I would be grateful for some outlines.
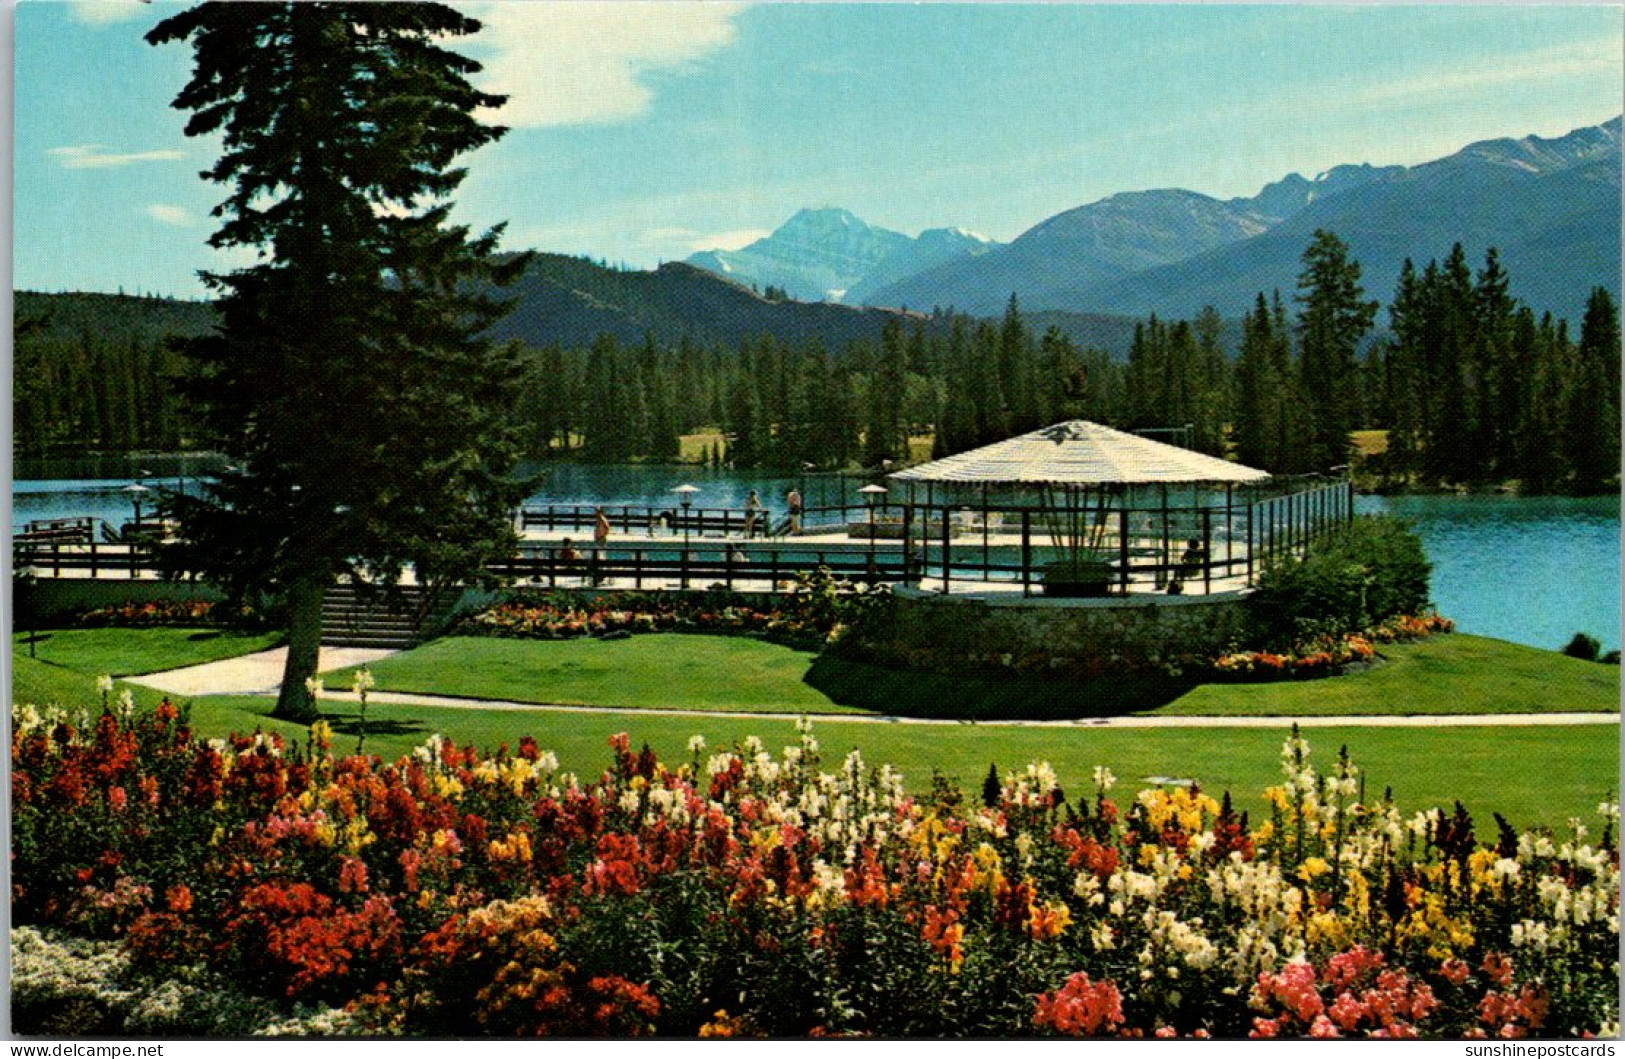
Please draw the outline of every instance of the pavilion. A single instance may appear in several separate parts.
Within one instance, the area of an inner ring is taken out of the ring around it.
[[[1036,583],[1049,595],[1115,595],[1228,591],[1251,585],[1262,561],[1294,550],[1352,518],[1352,488],[1347,478],[1281,478],[1237,463],[1082,420],[1073,420],[888,475],[905,495],[888,497],[887,508],[901,507],[906,565],[917,572],[916,583],[950,591],[955,581],[972,581],[1030,593]],[[1088,585],[1067,585],[1081,577]]]

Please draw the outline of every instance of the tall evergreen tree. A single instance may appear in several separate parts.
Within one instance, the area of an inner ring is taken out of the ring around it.
[[[1300,376],[1314,420],[1308,460],[1311,468],[1320,469],[1346,462],[1354,421],[1353,414],[1359,346],[1373,322],[1378,303],[1366,300],[1360,282],[1360,268],[1341,239],[1327,230],[1317,230],[1304,256],[1298,286],[1300,307],[1297,328],[1301,360]]]
[[[1596,492],[1620,474],[1620,450],[1619,367],[1621,340],[1617,307],[1606,289],[1597,286],[1588,299],[1575,358],[1574,374],[1569,403],[1566,435],[1569,463],[1573,469],[1575,486],[1580,492]]]
[[[477,237],[447,223],[451,196],[465,175],[453,161],[503,133],[476,120],[475,111],[502,103],[468,84],[478,65],[441,45],[478,29],[477,21],[434,3],[205,3],[163,20],[147,37],[149,43],[189,42],[196,64],[174,105],[191,113],[187,135],[221,135],[222,154],[206,175],[229,189],[211,245],[254,251],[258,263],[205,279],[218,295],[218,328],[187,347],[202,371],[190,394],[203,405],[208,426],[238,467],[183,513],[189,545],[178,561],[235,591],[274,591],[287,603],[289,647],[276,716],[307,720],[317,711],[305,683],[316,671],[323,594],[342,572],[393,581],[408,561],[428,586],[474,574],[514,545],[510,510],[528,490],[505,477],[518,448],[509,413],[520,377],[517,357],[480,336],[507,308],[487,292],[525,266],[523,258],[498,266],[495,231]]]

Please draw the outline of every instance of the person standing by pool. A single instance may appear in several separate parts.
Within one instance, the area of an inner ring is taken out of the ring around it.
[[[596,508],[596,516],[593,534],[594,543],[593,564],[595,569],[607,555],[607,544],[611,529],[611,524],[603,508]],[[594,585],[601,584],[602,576],[594,569],[592,580]]]
[[[792,488],[786,497],[790,535],[798,534],[801,530],[803,506],[802,496],[798,489]]]
[[[744,535],[747,539],[755,536],[757,524],[765,510],[756,490],[750,490],[745,506],[746,514],[745,518]]]

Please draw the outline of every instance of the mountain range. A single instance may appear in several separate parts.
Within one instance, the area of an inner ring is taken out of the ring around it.
[[[625,343],[691,341],[731,348],[765,334],[840,351],[856,340],[876,340],[889,320],[932,328],[942,318],[885,306],[955,310],[996,317],[1017,292],[1030,328],[1058,327],[1080,344],[1126,355],[1136,320],[1150,313],[1187,319],[1210,303],[1233,325],[1261,290],[1293,294],[1303,251],[1318,227],[1337,233],[1362,265],[1366,296],[1388,302],[1402,261],[1441,259],[1461,240],[1476,264],[1491,245],[1499,249],[1517,297],[1578,324],[1589,289],[1600,284],[1620,295],[1620,122],[1619,118],[1553,139],[1531,137],[1480,142],[1444,159],[1412,167],[1340,166],[1312,179],[1290,174],[1251,197],[1225,200],[1177,189],[1122,193],[1048,218],[1005,246],[957,229],[935,229],[914,237],[869,226],[846,210],[803,210],[778,231],[744,249],[699,256],[710,265],[672,262],[651,271],[615,270],[578,257],[539,253],[511,291],[516,306],[493,332],[532,346],[583,346],[608,333]],[[212,305],[161,298],[16,292],[16,320],[37,322],[39,337],[62,340],[89,333],[145,344],[164,334],[196,334],[213,323]],[[754,287],[782,287],[791,298],[767,297]]]
[[[1387,301],[1403,261],[1442,259],[1459,240],[1476,264],[1494,246],[1511,274],[1513,293],[1535,308],[1576,319],[1593,285],[1620,292],[1621,120],[1617,119],[1551,139],[1536,136],[1480,141],[1444,158],[1414,166],[1340,165],[1313,178],[1291,173],[1251,197],[1223,200],[1185,189],[1124,192],[1050,217],[1004,245],[968,236],[940,241],[934,229],[909,244],[905,235],[870,226],[844,210],[804,210],[768,237],[740,251],[697,254],[689,261],[747,284],[778,285],[801,297],[816,296],[870,306],[950,307],[979,316],[999,313],[1013,292],[1027,309],[1080,313],[1189,317],[1210,304],[1228,318],[1245,313],[1259,291],[1294,291],[1303,251],[1317,228],[1336,232],[1361,264],[1367,295]],[[938,250],[933,256],[918,252],[929,236]],[[792,273],[814,282],[788,282]]]

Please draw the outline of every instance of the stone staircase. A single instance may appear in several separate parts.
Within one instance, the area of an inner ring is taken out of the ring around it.
[[[339,582],[330,588],[324,598],[322,645],[329,646],[407,649],[422,642],[424,630],[433,628],[444,615],[444,606],[425,605],[425,594],[419,586],[400,587],[393,598],[386,598],[381,590],[369,599],[362,599],[353,585]]]

